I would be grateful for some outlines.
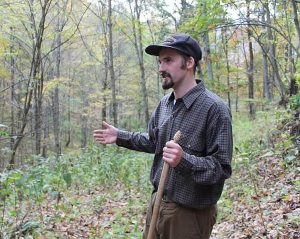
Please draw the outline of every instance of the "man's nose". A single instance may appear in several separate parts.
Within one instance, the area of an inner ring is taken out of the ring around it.
[[[165,64],[161,63],[159,65],[159,72],[163,72],[165,69],[164,65]]]

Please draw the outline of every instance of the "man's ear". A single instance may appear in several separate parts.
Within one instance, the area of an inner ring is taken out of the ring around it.
[[[189,57],[187,61],[186,60],[187,69],[194,69],[195,62],[193,57]]]

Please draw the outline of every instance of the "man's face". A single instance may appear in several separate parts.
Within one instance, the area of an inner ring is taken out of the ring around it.
[[[175,50],[167,48],[163,48],[160,52],[159,57],[159,71],[163,79],[162,86],[162,88],[166,90],[171,88],[175,88],[182,83],[186,73],[186,68],[185,63],[182,56]]]

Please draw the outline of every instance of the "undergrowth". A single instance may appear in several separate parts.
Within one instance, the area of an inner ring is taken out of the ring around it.
[[[84,154],[79,152],[62,156],[58,159],[54,158],[43,158],[35,156],[29,159],[24,168],[16,170],[6,171],[1,174],[0,183],[0,238],[18,238],[28,235],[32,235],[36,238],[42,236],[49,238],[55,238],[66,235],[67,231],[58,232],[54,227],[64,223],[69,224],[86,214],[90,221],[97,220],[101,222],[100,218],[93,218],[98,214],[97,210],[104,211],[102,207],[106,206],[125,197],[127,202],[127,209],[132,212],[132,219],[128,222],[121,219],[126,210],[119,212],[120,204],[114,210],[117,222],[106,225],[105,219],[102,225],[90,225],[89,235],[93,235],[97,238],[112,238],[110,234],[119,234],[118,238],[122,238],[121,234],[128,235],[129,227],[132,234],[140,233],[140,218],[145,210],[146,203],[139,203],[146,201],[150,191],[149,178],[151,159],[149,155],[116,148],[112,146],[103,147],[94,145],[89,147]]]
[[[58,159],[54,157],[44,158],[37,156],[29,158],[24,167],[18,170],[4,171],[0,177],[0,238],[60,238],[140,238],[144,220],[144,216],[151,191],[151,187],[149,181],[150,169],[152,162],[152,155],[135,152],[113,146],[103,146],[91,145],[84,151],[75,151],[62,156]],[[275,110],[267,112],[257,112],[255,121],[249,120],[247,116],[237,115],[233,117],[234,149],[234,156],[232,161],[233,171],[233,177],[226,182],[223,194],[219,203],[219,212],[218,223],[232,219],[231,213],[235,210],[237,200],[241,204],[253,205],[253,207],[260,207],[260,201],[252,200],[263,194],[257,176],[257,163],[263,156],[284,154],[281,164],[286,167],[293,163],[299,152],[292,148],[293,141],[287,132],[282,131],[278,125],[290,121],[289,116],[286,111]],[[268,224],[264,222],[264,210],[258,210],[265,231],[268,230]],[[299,179],[293,184],[300,185]]]
[[[297,122],[293,121],[293,114],[284,110],[275,110],[271,112],[259,112],[255,121],[251,121],[246,117],[239,117],[234,120],[234,155],[232,163],[233,171],[232,177],[226,182],[223,194],[219,203],[219,211],[218,224],[214,230],[214,238],[298,238],[300,229],[299,212],[300,203],[299,170],[300,163],[299,152],[299,134],[295,135],[291,134],[291,130]]]

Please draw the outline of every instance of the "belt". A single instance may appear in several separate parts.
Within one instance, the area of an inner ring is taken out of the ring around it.
[[[202,211],[203,210],[213,210],[211,209],[217,210],[217,208],[216,204],[208,206],[209,207],[201,208],[195,208],[186,206],[176,203],[176,204],[181,207],[184,208],[196,210],[198,211],[198,210]],[[165,203],[175,203],[175,202],[168,197],[167,195],[163,195],[162,200]]]
[[[172,203],[173,202],[165,193],[162,197],[162,201],[166,203]],[[155,194],[155,198],[156,196],[157,191],[155,188],[152,192],[152,196],[153,195]]]
[[[167,195],[163,195],[162,200],[163,202],[168,203],[172,203],[173,202]]]

